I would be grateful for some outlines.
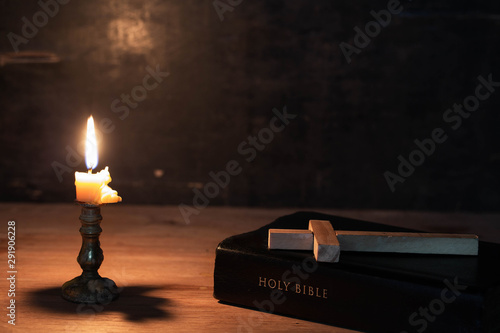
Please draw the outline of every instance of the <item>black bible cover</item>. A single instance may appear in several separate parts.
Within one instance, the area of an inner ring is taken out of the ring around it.
[[[362,331],[387,333],[442,332],[500,332],[500,244],[479,242],[479,256],[430,255],[341,252],[340,263],[316,263],[312,251],[267,250],[268,228],[307,229],[309,219],[330,220],[334,229],[342,230],[389,231],[414,231],[406,229],[312,212],[299,212],[278,219],[272,223],[255,231],[230,237],[222,241],[217,247],[214,274],[214,297],[220,301],[257,309],[261,311],[282,314]]]

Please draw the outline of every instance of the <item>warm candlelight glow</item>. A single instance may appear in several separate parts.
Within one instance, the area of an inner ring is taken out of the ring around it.
[[[92,169],[96,168],[98,161],[98,157],[97,142],[95,132],[93,117],[90,116],[87,123],[87,132],[85,150],[86,155],[85,159],[88,172],[75,172],[76,200],[78,201],[97,205],[105,203],[114,203],[122,201],[121,197],[117,195],[117,191],[112,190],[107,184],[111,181],[111,177],[107,167],[96,174],[92,174]]]
[[[98,156],[97,143],[94,125],[94,121],[92,116],[89,116],[87,123],[87,131],[85,149],[85,159],[86,165],[88,170],[93,170],[97,166],[98,162]]]

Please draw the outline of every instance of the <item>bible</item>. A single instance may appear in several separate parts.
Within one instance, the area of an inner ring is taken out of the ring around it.
[[[500,332],[500,245],[480,241],[478,256],[430,254],[343,252],[338,263],[317,262],[312,252],[303,250],[268,250],[268,229],[307,229],[309,220],[329,220],[334,229],[347,231],[414,232],[413,230],[313,212],[299,212],[281,218],[255,231],[233,236],[222,241],[217,247],[214,272],[214,297],[224,303],[233,304],[275,314],[280,314],[366,332],[395,332],[399,333],[426,332]],[[258,330],[258,327],[248,327],[246,331]],[[246,325],[256,324],[254,320]]]

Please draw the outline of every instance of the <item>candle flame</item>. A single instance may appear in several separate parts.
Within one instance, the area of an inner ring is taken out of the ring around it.
[[[97,166],[98,162],[98,156],[97,143],[94,125],[93,117],[90,116],[87,123],[87,131],[85,149],[85,160],[87,168],[89,171],[93,169]]]

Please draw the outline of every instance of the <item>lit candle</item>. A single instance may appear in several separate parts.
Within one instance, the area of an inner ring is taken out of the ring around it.
[[[85,150],[85,159],[88,172],[75,172],[76,199],[77,201],[96,205],[106,203],[114,203],[119,202],[123,199],[117,195],[117,191],[112,190],[107,184],[111,181],[111,177],[107,167],[94,175],[91,171],[98,165],[98,157],[97,144],[94,126],[94,122],[92,116],[90,116],[87,123],[87,132]]]

